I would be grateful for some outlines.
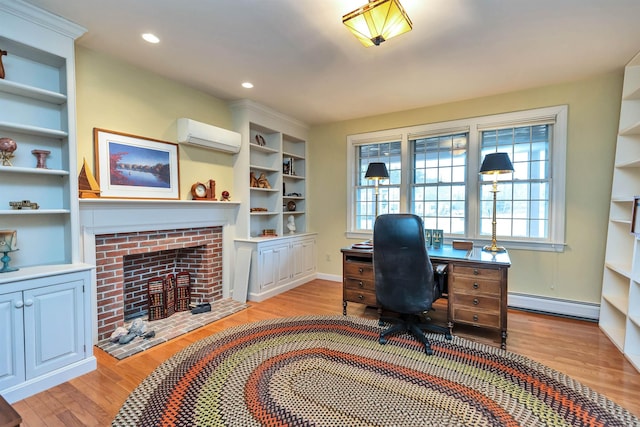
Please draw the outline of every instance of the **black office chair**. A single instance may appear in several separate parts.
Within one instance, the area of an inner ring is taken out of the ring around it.
[[[446,339],[451,339],[451,334],[447,328],[430,323],[426,313],[432,309],[432,303],[442,295],[442,291],[434,277],[434,271],[425,244],[423,223],[420,217],[410,214],[385,214],[377,217],[374,227],[373,240],[373,262],[377,302],[381,309],[396,313],[398,317],[380,317],[380,327],[387,323],[393,324],[379,334],[379,344],[385,344],[389,335],[407,331],[423,343],[427,354],[434,354],[423,330],[427,330],[445,334]]]

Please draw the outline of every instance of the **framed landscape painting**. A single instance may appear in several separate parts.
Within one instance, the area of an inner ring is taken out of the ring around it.
[[[113,198],[156,199],[179,199],[179,184],[178,145],[173,143],[96,128],[94,128],[94,139],[96,162],[96,173],[102,197]]]

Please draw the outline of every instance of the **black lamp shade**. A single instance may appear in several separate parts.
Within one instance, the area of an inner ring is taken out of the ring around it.
[[[365,175],[365,178],[370,179],[385,179],[389,178],[389,174],[385,163],[379,162],[373,162],[368,164],[368,168]]]
[[[496,174],[509,173],[515,171],[507,153],[491,153],[486,155],[481,166],[480,171],[481,174]]]

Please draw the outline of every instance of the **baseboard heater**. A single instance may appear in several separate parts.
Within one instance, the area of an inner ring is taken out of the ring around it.
[[[508,306],[511,308],[547,314],[593,321],[599,321],[600,304],[579,302],[546,297],[514,293],[508,293]]]

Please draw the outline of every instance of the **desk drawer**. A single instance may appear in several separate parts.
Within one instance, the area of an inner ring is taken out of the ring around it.
[[[367,290],[375,292],[375,282],[371,280],[358,279],[358,278],[345,277],[344,281],[344,285],[346,289],[363,290]]]
[[[487,312],[466,308],[458,307],[454,306],[453,311],[453,322],[469,324],[475,326],[497,329],[501,328],[500,317],[500,311],[492,312]]]
[[[343,264],[344,271],[343,273],[345,277],[356,278],[361,278],[367,280],[373,280],[374,276],[373,267],[373,263],[350,262],[348,261]]]
[[[354,289],[344,288],[343,291],[343,300],[348,301],[355,302],[365,304],[373,307],[377,306],[377,301],[375,293],[370,291]]]
[[[452,267],[452,274],[457,276],[458,275],[470,276],[485,279],[501,281],[501,271],[497,269],[484,268],[467,266],[460,265],[454,264]]]
[[[479,295],[455,293],[452,297],[453,299],[453,305],[465,309],[479,310],[486,311],[494,311],[499,314],[500,310],[500,300],[497,298],[485,295]]]
[[[454,276],[449,284],[450,292],[455,294],[460,293],[470,294],[474,295],[479,294],[490,295],[499,298],[501,294],[501,283],[496,281],[486,280],[481,280],[477,278]]]

